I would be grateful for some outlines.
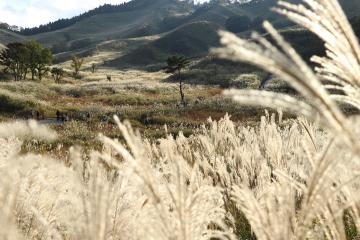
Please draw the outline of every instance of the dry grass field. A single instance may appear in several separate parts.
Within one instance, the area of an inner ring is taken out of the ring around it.
[[[113,137],[122,138],[113,121],[113,116],[117,115],[121,120],[128,120],[147,137],[154,139],[166,136],[165,124],[168,132],[177,135],[181,130],[187,137],[210,118],[218,120],[229,113],[235,121],[257,121],[262,114],[264,110],[239,106],[226,97],[222,95],[223,87],[215,85],[189,83],[185,85],[185,94],[188,106],[184,108],[180,106],[179,84],[171,79],[170,75],[161,71],[151,72],[139,69],[115,70],[111,68],[102,67],[103,61],[115,58],[123,53],[109,50],[108,46],[104,49],[91,56],[84,58],[84,64],[80,73],[80,80],[72,77],[71,61],[60,63],[55,67],[62,67],[65,71],[65,75],[60,83],[56,83],[50,74],[41,81],[25,81],[17,82],[10,80],[0,82],[0,95],[3,103],[0,108],[3,113],[2,117],[4,121],[16,118],[26,119],[34,118],[33,112],[38,111],[45,120],[40,120],[44,123],[50,123],[50,127],[58,131],[60,135],[56,143],[35,142],[26,141],[23,146],[23,152],[51,153],[62,157],[67,154],[71,146],[79,145],[88,149],[99,149],[103,144],[95,137],[99,133]],[[249,81],[255,88],[259,83],[256,75],[244,74],[237,77],[234,81]],[[62,124],[46,120],[56,118],[56,111],[67,114],[71,121]],[[188,79],[195,79],[202,75],[194,70],[187,70],[183,75]],[[98,66],[94,73],[90,72],[92,63]],[[230,77],[220,73],[219,77]],[[112,77],[111,81],[107,80],[108,76]]]
[[[176,85],[166,73],[140,70],[117,70],[101,67],[91,74],[88,67],[94,62],[99,63],[111,57],[103,52],[87,59],[79,79],[72,79],[68,61],[60,65],[67,70],[67,75],[58,85],[49,77],[40,82],[20,82],[6,81],[0,83],[1,109],[5,113],[0,128],[0,239],[69,240],[75,239],[106,240],[124,239],[183,240],[228,239],[265,240],[355,240],[360,238],[360,200],[359,187],[360,167],[359,116],[345,115],[340,106],[349,105],[360,111],[360,45],[337,0],[305,0],[303,6],[280,1],[276,11],[316,34],[325,42],[326,56],[311,58],[318,66],[313,70],[267,21],[263,25],[272,41],[254,32],[251,39],[242,39],[229,32],[220,31],[222,47],[211,52],[222,58],[253,64],[285,80],[299,95],[267,91],[243,89],[224,90],[218,86],[187,84],[185,91],[189,106],[178,108],[179,98]],[[28,119],[35,109],[46,118],[54,117],[57,110],[68,114],[70,121],[60,124],[38,121],[13,120],[14,116]],[[260,75],[249,73],[240,76],[250,87],[259,83]],[[275,109],[272,114],[254,106],[260,106]],[[191,67],[185,74],[193,74]],[[295,119],[286,114],[297,114]]]

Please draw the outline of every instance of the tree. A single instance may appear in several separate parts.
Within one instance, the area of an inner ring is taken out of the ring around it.
[[[41,61],[38,62],[37,68],[37,72],[39,80],[42,80],[42,77],[50,71],[50,69],[48,66],[52,61],[52,55],[50,50],[48,49],[43,49],[41,52]]]
[[[9,43],[6,48],[1,51],[0,56],[0,64],[4,66],[5,66],[5,71],[10,73],[14,76],[14,80],[17,81],[25,78],[26,76],[27,70],[28,54],[28,50],[23,43]]]
[[[8,30],[10,26],[9,25],[9,24],[1,22],[0,23],[0,29]]]
[[[49,70],[48,65],[50,65],[52,61],[53,56],[50,50],[43,47],[42,45],[35,41],[32,41],[25,44],[25,45],[29,52],[28,67],[30,71],[32,76],[32,80],[34,80],[36,75],[38,76],[39,80],[41,80],[44,74],[45,75]]]
[[[64,75],[64,70],[61,68],[55,67],[51,69],[51,73],[53,77],[55,82],[57,83],[61,83],[60,82]]]
[[[181,76],[181,71],[185,68],[190,64],[190,62],[186,57],[182,56],[172,56],[167,59],[167,66],[165,67],[165,71],[174,75],[177,75],[179,83],[179,90],[181,99],[181,103],[184,107],[186,105],[185,98],[183,90],[183,82]]]
[[[32,75],[32,79],[33,81],[36,75],[41,80],[44,75],[49,71],[48,65],[50,65],[52,61],[52,54],[50,50],[45,48],[41,45],[34,41],[26,43],[12,43],[8,44],[6,49],[2,50],[0,54],[0,64],[5,66],[5,70],[11,72],[16,80],[26,79],[26,74],[30,71]]]
[[[246,16],[234,15],[236,16],[229,17],[226,22],[225,25],[226,29],[231,32],[236,33],[237,33],[249,30],[251,27],[252,23],[250,18]]]
[[[71,66],[74,70],[73,74],[74,78],[78,78],[79,77],[79,73],[81,68],[84,61],[84,59],[76,57],[75,55],[72,59],[72,61]]]

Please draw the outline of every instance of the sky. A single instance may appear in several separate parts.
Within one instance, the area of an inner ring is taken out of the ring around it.
[[[66,18],[75,16],[86,11],[107,3],[112,4],[118,4],[129,0],[0,0],[0,22],[5,22],[11,25],[17,25],[23,27],[32,27],[62,18]]]

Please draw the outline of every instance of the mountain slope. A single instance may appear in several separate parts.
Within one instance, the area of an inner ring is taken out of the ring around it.
[[[157,34],[159,26],[163,17],[172,14],[188,14],[191,9],[188,9],[188,4],[174,0],[134,0],[134,2],[142,2],[146,1],[146,7],[142,7],[139,3],[139,7],[126,11],[116,12],[112,13],[100,14],[86,18],[67,28],[51,32],[31,36],[40,42],[50,47],[56,45],[62,44],[68,47],[80,40],[86,41],[88,45],[106,40],[133,37],[134,35],[150,35]]]
[[[121,57],[112,61],[106,63],[106,66],[118,67],[129,66],[138,66],[162,63],[171,55],[183,55],[189,57],[197,57],[205,55],[211,47],[215,47],[219,45],[219,39],[217,31],[222,27],[211,22],[201,21],[203,22],[198,22],[187,24],[177,29],[150,43],[140,47]]]
[[[109,14],[114,13],[127,12],[139,9],[144,9],[150,7],[154,2],[154,0],[135,0],[115,5],[105,4],[96,8],[71,18],[64,19],[60,19],[54,22],[51,22],[47,24],[41,25],[38,27],[21,29],[20,33],[24,35],[33,35],[48,32],[59,30],[72,26],[76,23],[91,17],[102,14]]]
[[[136,50],[131,46],[125,51],[121,50],[122,54],[129,53],[115,61],[115,65],[126,62],[135,64],[144,63],[150,63],[158,59],[163,60],[165,55],[174,54],[182,54],[190,57],[203,55],[210,46],[216,45],[214,29],[225,26],[227,19],[235,15],[246,15],[258,23],[252,30],[260,30],[260,22],[265,19],[270,20],[279,30],[293,25],[285,17],[277,15],[269,9],[277,5],[277,0],[255,0],[246,4],[232,4],[228,5],[211,3],[199,6],[195,6],[184,1],[172,0],[133,0],[125,7],[120,6],[100,8],[94,10],[77,18],[71,26],[57,30],[25,37],[9,31],[0,30],[0,43],[5,44],[11,42],[29,40],[36,40],[53,50],[56,56],[62,56],[61,60],[66,60],[72,55],[91,54],[102,42],[121,41],[142,37],[161,36],[161,38],[152,43],[145,43]],[[351,0],[340,0],[350,17],[360,12],[360,2]],[[203,29],[199,28],[199,22],[207,26]],[[294,3],[298,3],[302,0],[288,0]],[[143,59],[136,57],[142,55],[147,56]]]
[[[215,4],[208,4],[210,5],[205,5],[196,10],[194,13],[189,16],[188,21],[188,22],[207,21],[218,24],[224,26],[225,26],[226,21],[229,17],[240,14],[246,14],[243,12],[241,12],[241,8],[240,8],[236,5],[227,6]]]
[[[10,31],[2,29],[0,29],[0,43],[5,45],[12,42],[17,42],[24,41],[25,39],[24,37],[20,35]]]

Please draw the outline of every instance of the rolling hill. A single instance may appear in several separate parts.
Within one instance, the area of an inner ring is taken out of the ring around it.
[[[20,42],[25,40],[25,37],[13,32],[7,30],[1,29],[0,30],[0,44],[6,45],[7,44],[13,42]]]
[[[171,54],[181,54],[190,57],[204,56],[209,48],[218,45],[217,30],[225,27],[226,20],[235,15],[245,15],[260,23],[265,19],[269,20],[279,29],[284,29],[293,25],[284,17],[274,14],[270,9],[276,5],[277,0],[254,0],[245,4],[220,4],[214,3],[197,6],[184,1],[172,0],[134,0],[129,3],[116,6],[105,5],[69,20],[62,28],[53,23],[44,26],[58,30],[47,31],[37,34],[25,36],[7,30],[0,30],[0,42],[4,45],[10,42],[30,40],[36,40],[52,49],[59,61],[66,60],[73,55],[78,55],[82,56],[91,54],[101,46],[110,46],[102,43],[127,42],[127,49],[121,49],[121,57],[107,63],[108,66],[141,65],[151,64],[156,61],[163,61],[165,57]],[[360,1],[342,0],[342,4],[350,18],[360,12]],[[302,36],[302,31],[288,33],[294,41],[299,37],[299,48],[307,38]],[[302,0],[290,0],[290,2],[299,2]],[[143,37],[151,39],[143,42]],[[110,47],[108,51],[114,51]],[[44,30],[36,29],[40,32]]]
[[[134,0],[134,2],[146,2],[146,6],[142,6],[141,4],[127,11],[114,12],[103,14],[98,14],[84,19],[67,28],[51,32],[43,33],[31,36],[33,38],[49,47],[52,47],[61,44],[69,48],[78,48],[77,45],[83,47],[89,45],[93,45],[102,41],[139,36],[151,35],[159,33],[162,20],[165,16],[176,14],[178,15],[187,14],[191,11],[186,3],[172,0]]]
[[[184,55],[188,57],[199,57],[207,54],[209,48],[214,47],[219,45],[218,30],[222,28],[220,25],[205,21],[196,22],[187,24],[169,33],[150,43],[144,45],[117,59],[108,62],[104,65],[114,67],[135,66],[139,66],[159,63],[163,63],[169,55]]]
[[[188,17],[188,22],[207,21],[218,24],[224,26],[225,26],[226,20],[231,16],[239,14],[246,15],[246,13],[241,11],[241,7],[237,5],[228,6],[224,5],[214,4],[205,5],[199,8],[192,14]]]
[[[262,7],[263,1],[254,5],[248,4],[243,5],[237,4],[228,5],[214,4],[206,4],[201,6],[197,6],[190,4],[185,1],[169,0],[133,0],[131,6],[126,8],[119,7],[112,11],[104,11],[101,7],[84,15],[77,17],[73,24],[67,27],[53,31],[21,37],[27,39],[34,39],[52,49],[56,53],[74,51],[78,51],[84,49],[94,48],[98,44],[104,41],[149,36],[168,32],[188,24],[200,21],[206,21],[223,26],[228,18],[234,15],[247,15],[252,18],[262,15],[269,10],[269,4],[261,11],[255,10]],[[54,27],[51,23],[48,28]],[[17,37],[12,39],[16,41]],[[275,0],[267,0],[266,2]],[[103,7],[108,9],[108,6]],[[6,38],[10,39],[8,35]]]

